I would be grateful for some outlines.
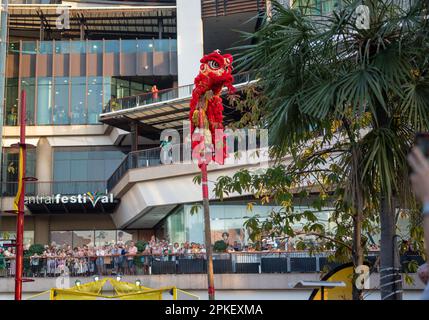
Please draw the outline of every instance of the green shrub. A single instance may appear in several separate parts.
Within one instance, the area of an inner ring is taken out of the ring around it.
[[[227,245],[223,240],[219,240],[215,242],[213,250],[216,252],[225,252],[228,246]]]
[[[34,244],[32,245],[31,245],[28,251],[31,255],[33,255],[37,253],[39,255],[43,254],[44,250],[44,246],[40,244]]]
[[[135,242],[137,243],[135,244],[138,250],[138,253],[142,253],[145,249],[148,243],[149,242],[139,240],[139,241]],[[142,258],[141,256],[138,256],[134,257],[134,262],[137,268],[142,268],[143,266]]]

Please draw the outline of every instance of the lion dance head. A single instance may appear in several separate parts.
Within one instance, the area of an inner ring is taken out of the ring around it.
[[[205,56],[199,61],[201,62],[199,74],[195,79],[195,87],[193,91],[190,106],[190,114],[193,156],[199,156],[202,141],[213,146],[212,154],[211,158],[222,165],[226,156],[226,140],[223,134],[223,105],[221,95],[222,89],[226,87],[230,95],[236,91],[233,85],[234,79],[232,75],[233,67],[232,68],[233,59],[232,55],[228,54],[223,55],[217,50]]]

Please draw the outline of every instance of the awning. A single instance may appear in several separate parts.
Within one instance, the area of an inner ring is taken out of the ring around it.
[[[15,138],[3,138],[2,141],[2,146],[7,148],[12,146],[13,144],[17,144],[19,141],[19,137]],[[38,143],[40,138],[26,138],[26,143],[35,146],[37,146]]]
[[[9,25],[11,30],[18,30],[39,31],[42,25],[45,30],[55,32],[57,29],[57,20],[61,13],[56,10],[60,7],[68,7],[70,18],[70,29],[62,30],[64,35],[75,36],[79,36],[83,27],[86,33],[91,35],[116,34],[140,35],[153,36],[157,37],[161,26],[165,38],[176,34],[176,6],[138,6],[116,5],[115,7],[105,6],[84,6],[78,7],[74,6],[54,5],[9,5]]]

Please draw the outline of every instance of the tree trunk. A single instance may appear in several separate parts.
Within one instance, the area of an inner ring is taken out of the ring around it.
[[[353,260],[355,271],[358,266],[364,265],[364,260],[362,242],[362,211],[358,211],[355,216],[354,219],[353,245]],[[353,289],[352,294],[353,300],[363,300],[363,290],[354,285],[353,284]],[[360,275],[356,273],[354,275],[354,283],[355,285],[357,277]]]
[[[381,235],[380,258],[380,291],[382,300],[402,300],[402,277],[400,268],[398,247],[395,234],[395,213],[393,202],[384,196],[382,196],[380,200],[380,219]]]
[[[272,20],[272,1],[270,0],[266,0],[266,8],[267,20],[270,21]]]
[[[362,235],[363,213],[363,196],[362,187],[360,181],[359,166],[360,154],[357,146],[355,144],[352,148],[352,167],[353,205],[355,213],[353,219],[354,224],[353,239],[353,248],[352,257],[355,269],[360,266],[364,265],[364,252],[362,244]],[[352,294],[353,300],[363,300],[363,292],[362,288],[358,288],[355,281],[360,274],[354,273],[353,289]]]

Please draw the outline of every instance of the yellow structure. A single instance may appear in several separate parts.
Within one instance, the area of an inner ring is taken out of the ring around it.
[[[172,286],[154,289],[110,278],[107,278],[80,285],[76,285],[68,289],[62,289],[54,288],[48,291],[29,298],[30,300],[40,298],[49,292],[49,300],[198,300],[199,297]],[[103,294],[103,289],[108,282],[113,287],[114,295],[109,295]]]
[[[345,264],[333,270],[326,275],[320,280],[324,281],[343,282],[347,285],[344,287],[324,288],[324,300],[352,300],[353,280],[353,264]],[[315,289],[311,295],[310,300],[321,300],[321,289]]]

